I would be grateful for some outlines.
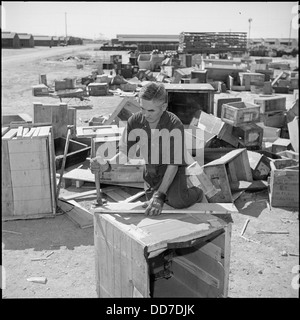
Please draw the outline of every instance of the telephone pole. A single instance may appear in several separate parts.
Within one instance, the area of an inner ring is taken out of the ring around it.
[[[67,14],[65,11],[65,35],[67,38]]]

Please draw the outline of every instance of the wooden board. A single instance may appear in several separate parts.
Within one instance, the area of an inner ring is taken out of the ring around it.
[[[67,214],[68,217],[78,226],[83,229],[85,228],[92,227],[93,225],[93,215],[87,210],[80,205],[80,204],[73,200],[66,201],[58,200],[58,207]]]
[[[119,127],[116,125],[104,125],[102,126],[96,126],[82,127],[78,127],[76,128],[77,132],[76,136],[78,137],[76,138],[95,138],[102,137],[117,136],[121,136],[124,130],[124,127]]]
[[[185,209],[175,209],[165,203],[163,208],[162,213],[167,215],[167,217],[171,217],[173,213],[174,214],[182,214],[190,213],[191,214],[199,214],[200,216],[204,214],[231,214],[238,213],[238,211],[234,204],[224,203],[197,203]],[[94,211],[95,213],[118,214],[122,213],[127,214],[140,214],[145,212],[145,208],[143,208],[143,202],[136,202],[134,203],[121,203],[123,204],[115,203],[110,203],[106,204],[100,208],[96,208]]]

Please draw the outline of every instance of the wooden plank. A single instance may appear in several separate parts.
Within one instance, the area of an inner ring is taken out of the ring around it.
[[[238,211],[234,204],[230,203],[197,203],[185,209],[175,209],[165,204],[163,208],[162,213],[167,214],[173,214],[180,213],[182,214],[187,213],[220,214],[231,214],[238,213]],[[123,203],[108,203],[100,208],[95,208],[94,213],[104,213],[113,214],[128,213],[132,214],[139,213],[144,214],[145,210],[143,207],[143,202],[127,203],[121,202]]]
[[[49,133],[52,127],[50,126],[43,126],[45,127],[41,127],[39,133],[39,137],[48,137],[49,135]]]
[[[50,130],[49,134],[48,143],[49,165],[50,169],[50,177],[51,191],[52,203],[53,213],[56,214],[57,201],[56,194],[56,172],[55,159],[55,155],[54,142],[51,130]]]
[[[24,134],[25,135],[29,132],[29,128],[25,128],[27,127],[23,128],[23,134],[22,138],[24,138]]]
[[[93,215],[87,210],[74,200],[69,200],[67,203],[71,205],[69,210],[66,213],[69,218],[77,225],[81,228],[84,229],[84,228],[93,227]],[[59,203],[61,203],[61,200],[58,200]]]
[[[6,134],[5,133],[9,131],[11,129],[8,127],[2,127],[2,136]]]
[[[219,279],[217,279],[194,263],[187,259],[183,256],[178,256],[173,259],[173,263],[177,263],[188,270],[194,275],[202,280],[207,283],[207,284],[216,288],[220,288],[220,283]]]
[[[230,265],[231,245],[231,241],[232,225],[230,222],[225,228],[225,233],[224,252],[224,288],[223,290],[224,294],[224,298],[228,297],[229,285],[229,279]]]
[[[27,133],[23,135],[23,139],[26,139],[31,138],[34,133],[36,129],[37,128],[30,128],[30,129]]]
[[[120,231],[121,235],[121,246],[120,251],[121,249],[121,263],[120,261],[121,268],[121,272],[120,276],[122,280],[121,291],[122,297],[127,297],[131,298],[132,296],[132,280],[134,276],[133,274],[132,267],[132,249],[131,242],[132,240],[129,235],[128,235],[124,232]]]
[[[1,190],[2,198],[2,216],[10,216],[14,214],[14,205],[12,189],[11,175],[10,162],[9,152],[8,145],[8,141],[3,140],[5,141],[2,141],[2,149],[1,156],[2,160],[1,165],[2,179],[2,186]]]
[[[113,264],[112,262],[113,268],[114,279],[113,296],[115,298],[122,297],[122,280],[123,280],[121,276],[121,231],[114,227],[113,230],[113,248],[114,252],[113,257]]]
[[[17,138],[22,138],[23,136],[23,126],[19,126],[18,129],[17,134]]]
[[[17,135],[18,129],[10,129],[9,131],[5,133],[2,137],[2,140],[10,140]]]
[[[37,127],[31,137],[34,138],[38,137],[40,129],[40,127]]]

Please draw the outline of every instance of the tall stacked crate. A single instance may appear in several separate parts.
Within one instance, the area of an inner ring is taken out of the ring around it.
[[[56,182],[55,158],[54,153],[53,139],[50,131],[51,127],[47,126],[43,127],[27,128],[20,127],[8,130],[2,137],[2,220],[10,220],[26,218],[32,218],[48,216],[54,216],[56,209],[56,198],[55,196]]]

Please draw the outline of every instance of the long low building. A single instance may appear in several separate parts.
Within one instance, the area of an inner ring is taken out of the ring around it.
[[[21,48],[20,39],[17,33],[11,32],[2,32],[1,35],[2,39],[1,39],[2,44],[2,48]]]
[[[140,34],[117,34],[118,43],[124,46],[129,45],[136,45],[139,51],[149,51],[157,49],[162,51],[169,50],[177,50],[179,43],[179,35],[170,35]]]

